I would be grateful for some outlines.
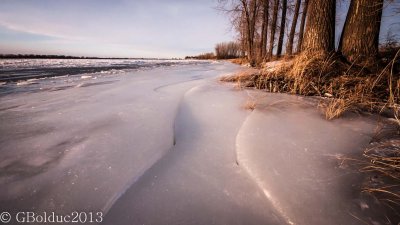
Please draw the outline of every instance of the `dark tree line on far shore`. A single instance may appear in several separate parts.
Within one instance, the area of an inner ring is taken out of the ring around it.
[[[140,58],[114,57],[94,57],[76,56],[56,55],[47,55],[27,54],[0,54],[0,59],[121,59],[134,60],[138,60],[138,59],[142,60],[161,59],[159,58]],[[180,59],[178,58],[172,58],[170,59],[176,60]]]
[[[0,54],[0,58],[5,59],[100,59],[97,57],[79,57],[75,56],[57,55],[46,55],[28,54]]]

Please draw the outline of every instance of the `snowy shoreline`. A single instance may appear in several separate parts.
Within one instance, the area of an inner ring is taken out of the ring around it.
[[[153,59],[149,60],[143,59],[144,60],[130,59],[0,59],[0,82],[12,82],[25,81],[29,79],[37,79],[53,77],[56,78],[62,76],[69,76],[83,74],[108,74],[123,73],[136,70],[151,69],[161,67],[177,66],[178,65],[192,65],[204,63],[204,61],[194,60],[159,60]]]
[[[241,67],[225,62],[218,62],[162,68],[131,72],[123,76],[104,76],[93,82],[93,77],[68,81],[68,86],[39,80],[41,91],[26,90],[0,96],[0,150],[2,154],[0,161],[0,210],[12,213],[23,211],[68,213],[72,211],[102,211],[106,214],[103,224],[307,224],[363,224],[357,217],[369,222],[385,223],[381,216],[386,212],[372,198],[358,191],[365,176],[341,164],[340,156],[356,156],[369,143],[377,123],[371,118],[352,114],[333,121],[326,121],[316,108],[315,103],[306,98],[281,94],[269,94],[258,91],[237,91],[230,85],[217,83],[218,76],[237,71]],[[258,102],[254,112],[243,108],[249,98]]]

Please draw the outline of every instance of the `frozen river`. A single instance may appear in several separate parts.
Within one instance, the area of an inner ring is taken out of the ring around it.
[[[115,74],[109,71],[7,83],[0,86],[0,212],[10,212],[13,224],[17,224],[15,216],[18,212],[49,213],[68,215],[75,211],[95,216],[94,221],[86,221],[87,224],[104,224],[298,224],[308,225],[332,224],[386,224],[381,217],[385,211],[370,197],[360,193],[360,187],[365,178],[356,171],[341,164],[340,156],[357,156],[368,143],[376,125],[372,119],[354,115],[330,122],[325,121],[317,110],[313,101],[293,96],[268,94],[256,91],[237,91],[230,85],[218,83],[218,76],[238,71],[241,67],[225,62],[184,62],[157,66]],[[255,111],[245,110],[243,106],[250,99],[259,102]]]

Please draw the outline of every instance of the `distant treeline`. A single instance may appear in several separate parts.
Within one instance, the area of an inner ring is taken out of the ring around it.
[[[205,53],[195,56],[186,56],[185,59],[198,59],[205,60],[212,59],[216,59],[216,57],[214,53],[212,52],[208,52],[210,53]]]
[[[101,58],[95,57],[79,57],[75,56],[57,55],[45,55],[27,54],[2,54],[1,53],[0,58],[7,59],[18,59],[22,58],[35,59],[99,59]]]
[[[215,48],[216,55],[217,59],[230,59],[242,57],[240,56],[244,55],[244,53],[241,48],[240,45],[236,42],[226,42],[222,43],[218,43]]]
[[[93,57],[75,56],[55,55],[45,55],[27,54],[0,54],[0,59],[138,59],[143,60],[166,59],[164,58],[121,58],[119,57],[115,58],[111,57]],[[178,60],[178,58],[177,58],[173,58],[171,59]]]
[[[195,56],[186,56],[185,59],[229,59],[238,58],[244,55],[244,53],[242,50],[241,46],[236,42],[222,42],[224,43],[220,43],[216,44],[215,49],[215,53],[213,52],[205,53]]]

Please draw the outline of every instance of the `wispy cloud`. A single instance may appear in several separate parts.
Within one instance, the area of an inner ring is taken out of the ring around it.
[[[212,50],[215,43],[232,39],[232,34],[225,32],[229,22],[214,9],[215,1],[211,0],[205,1],[160,0],[132,1],[121,0],[117,1],[91,0],[84,1],[70,0],[52,1],[48,0],[26,1],[22,4],[18,1],[3,0],[0,10],[0,27],[28,34],[43,35],[57,40],[41,42],[42,48],[50,48],[52,43],[57,42],[59,53],[70,52],[73,48],[76,53],[88,55],[111,53],[117,56],[131,52],[132,56],[141,56],[137,54],[144,54],[148,56],[182,56],[196,53],[194,49],[205,49]],[[20,42],[19,49],[29,44]],[[28,50],[35,49],[31,46]]]

